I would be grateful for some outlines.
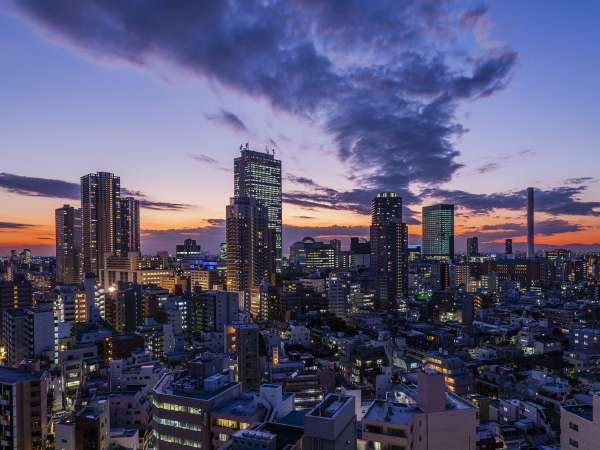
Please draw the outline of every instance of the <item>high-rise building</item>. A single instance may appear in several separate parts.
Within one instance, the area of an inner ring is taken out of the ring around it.
[[[282,253],[282,180],[281,161],[275,158],[274,154],[251,151],[247,143],[245,147],[240,147],[241,156],[234,159],[234,197],[250,197],[255,199],[258,205],[266,209],[269,229],[273,230],[275,242],[276,271],[281,271]]]
[[[229,381],[228,376],[222,374],[223,360],[207,361],[191,361],[189,370],[176,373],[165,373],[154,387],[152,393],[152,425],[154,440],[157,450],[168,450],[200,448],[207,450],[213,448],[218,436],[211,433],[211,411],[238,397],[240,393],[240,384]],[[229,426],[226,421],[223,425]]]
[[[422,251],[425,258],[445,260],[451,260],[454,256],[454,205],[450,204],[440,204],[424,207],[422,213]]]
[[[475,257],[479,256],[478,237],[472,237],[467,239],[467,257]]]
[[[505,255],[512,255],[513,253],[513,243],[512,239],[506,239],[505,242]]]
[[[244,323],[234,323],[226,327],[225,332],[225,351],[236,356],[236,366],[237,378],[243,391],[250,389],[255,389],[259,387],[261,383],[261,376],[259,354],[259,329],[256,324]]]
[[[26,308],[10,309],[4,311],[3,341],[6,354],[6,365],[13,366],[23,361],[41,357],[44,353],[51,352],[54,347],[54,321],[53,312],[51,308],[45,306],[33,309]]]
[[[339,318],[344,319],[348,316],[349,306],[350,282],[351,281],[349,272],[332,272],[328,278],[327,296],[328,302],[328,309],[329,313],[334,315]]]
[[[2,439],[0,445],[1,449],[40,450],[45,447],[46,441],[48,409],[47,404],[47,381],[45,375],[39,372],[24,371],[1,366],[0,371],[0,399],[0,414],[2,418],[0,422],[0,435]]]
[[[372,200],[372,223],[370,229],[370,266],[375,295],[376,307],[385,308],[392,306],[397,298],[407,294],[408,286],[407,258],[408,254],[408,229],[406,224],[402,223],[402,199],[392,192],[381,192]]]
[[[192,324],[194,331],[211,332],[223,332],[226,326],[238,320],[239,308],[239,293],[216,290],[203,290],[193,294],[193,313]]]
[[[140,209],[139,200],[132,197],[121,198],[121,253],[125,255],[129,252],[140,252]]]
[[[530,186],[527,190],[527,258],[531,258],[535,257],[534,230],[534,188]]]
[[[120,192],[120,178],[111,173],[103,172],[81,176],[82,243],[83,267],[84,274],[91,273],[98,275],[103,268],[106,254],[121,253],[121,215]]]
[[[260,291],[260,285],[263,279],[271,279],[275,272],[274,231],[267,226],[267,211],[251,197],[234,197],[226,208],[227,270],[227,290],[242,292],[243,296],[242,304],[244,309],[254,315],[258,314]]]
[[[80,283],[81,279],[80,255],[81,251],[81,210],[65,204],[63,207],[55,210],[56,240],[56,280],[57,284],[76,284]]]
[[[2,330],[4,319],[4,311],[9,309],[18,308],[31,308],[33,305],[33,286],[30,281],[23,279],[16,279],[13,281],[0,281],[0,336],[3,336]]]

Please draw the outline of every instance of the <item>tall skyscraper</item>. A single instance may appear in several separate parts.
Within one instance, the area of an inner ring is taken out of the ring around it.
[[[506,239],[505,242],[505,254],[508,255],[512,255],[513,251],[513,243],[512,239]]]
[[[275,158],[274,154],[251,151],[247,143],[244,147],[240,147],[241,156],[234,159],[234,197],[250,197],[255,199],[258,205],[264,207],[267,212],[269,229],[274,231],[275,239],[276,271],[281,272],[282,250],[282,182],[281,161]]]
[[[226,229],[227,251],[226,263],[227,267],[227,291],[238,291],[243,293],[243,309],[254,315],[258,314],[260,299],[260,284],[263,279],[271,279],[275,271],[274,230],[268,228],[268,219],[266,209],[259,205],[255,199],[246,196],[232,198],[226,209]]]
[[[534,188],[530,186],[527,190],[527,258],[531,258],[535,257],[534,230]]]
[[[120,193],[120,178],[111,173],[103,172],[81,176],[82,243],[83,267],[84,274],[91,273],[98,275],[104,266],[105,253],[119,253],[121,249],[121,216]]]
[[[81,280],[81,269],[80,265],[81,247],[81,210],[65,204],[63,207],[55,210],[56,262],[56,280],[57,284],[78,284]]]
[[[139,201],[132,197],[126,197],[121,199],[121,252],[125,255],[129,252],[140,252],[140,218]]]
[[[371,275],[375,293],[375,303],[378,308],[387,308],[394,305],[395,299],[407,293],[408,285],[407,263],[408,249],[408,230],[406,224],[402,223],[402,199],[392,192],[381,192],[372,200],[372,223],[370,229],[370,247],[371,255],[370,259]]]
[[[467,239],[467,257],[475,257],[479,256],[478,239],[478,237],[472,237]]]
[[[454,205],[450,204],[440,204],[423,207],[422,214],[422,251],[425,258],[444,260],[451,260],[454,256]]]

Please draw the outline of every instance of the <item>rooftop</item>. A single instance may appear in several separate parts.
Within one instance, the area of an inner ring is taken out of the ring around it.
[[[174,378],[172,374],[165,374],[159,381],[153,390],[159,394],[169,395],[202,400],[209,400],[228,390],[239,383],[227,382],[224,385],[213,391],[208,391],[204,389],[202,379],[189,376],[183,377],[177,380],[177,384],[180,386],[184,385],[186,381],[188,382],[185,388],[181,388],[177,386],[173,386]]]
[[[593,409],[592,405],[583,404],[581,405],[569,406],[564,408],[565,410],[583,418],[589,421],[593,421]]]
[[[259,414],[263,415],[266,413],[266,409],[263,405],[258,404],[251,398],[237,398],[224,404],[218,408],[212,411],[212,413],[219,414],[242,417],[253,417]]]
[[[14,383],[26,381],[39,379],[41,374],[38,372],[34,372],[26,371],[8,367],[0,366],[0,382],[5,383]]]
[[[307,415],[310,416],[330,418],[334,417],[343,407],[346,404],[351,401],[352,401],[352,397],[346,396],[342,396],[334,394],[331,394],[311,410]]]

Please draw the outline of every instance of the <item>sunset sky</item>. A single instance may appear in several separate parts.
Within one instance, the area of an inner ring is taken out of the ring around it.
[[[0,256],[25,246],[42,255],[54,254],[54,209],[64,204],[77,205],[79,176],[106,170],[121,176],[121,185],[142,199],[142,252],[170,251],[186,237],[196,238],[211,252],[224,240],[223,216],[233,189],[233,160],[243,142],[255,149],[274,148],[284,170],[284,248],[307,234],[323,239],[367,236],[369,201],[378,190],[393,190],[403,197],[413,245],[419,242],[421,206],[443,201],[457,204],[457,251],[464,251],[465,237],[477,234],[484,250],[494,250],[507,237],[524,242],[525,187],[536,187],[537,243],[581,249],[600,249],[600,2],[589,0],[576,2],[508,0],[494,3],[422,1],[317,2],[308,0],[262,2],[192,1],[175,10],[170,1],[8,1],[0,14]]]

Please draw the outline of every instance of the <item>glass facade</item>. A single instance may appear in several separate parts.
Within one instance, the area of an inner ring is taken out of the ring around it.
[[[268,219],[268,228],[274,231],[275,235],[276,263],[277,272],[281,272],[282,242],[282,182],[281,161],[276,159],[274,154],[252,151],[247,146],[241,149],[241,156],[234,159],[234,197],[250,197],[255,199],[258,205],[266,208]]]

